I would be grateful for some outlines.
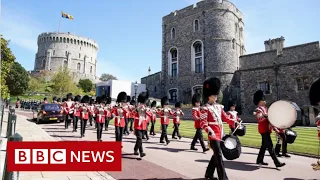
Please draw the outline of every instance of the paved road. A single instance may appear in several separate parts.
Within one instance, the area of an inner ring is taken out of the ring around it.
[[[201,152],[189,151],[191,139],[183,138],[179,141],[173,140],[167,147],[159,143],[159,134],[143,144],[147,156],[140,160],[132,154],[135,141],[135,135],[124,136],[123,145],[123,171],[115,173],[107,172],[116,179],[202,179],[204,173],[212,152],[203,153]],[[316,159],[292,155],[292,158],[279,158],[288,165],[276,170],[269,155],[265,156],[265,161],[269,163],[269,166],[257,166],[255,163],[258,151],[257,149],[247,148],[243,147],[241,157],[232,161],[225,160],[225,166],[229,179],[234,180],[289,180],[320,179],[320,171],[313,171],[311,165]],[[96,140],[96,133],[93,127],[88,127],[86,138],[79,139],[80,134],[71,132],[71,129],[65,131],[62,123],[58,124],[44,124],[38,125],[53,137],[63,140]],[[103,132],[103,140],[108,141],[115,139],[113,128],[107,132]],[[29,112],[17,113],[30,116]]]

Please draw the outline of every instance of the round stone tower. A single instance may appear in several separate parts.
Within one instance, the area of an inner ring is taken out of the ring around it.
[[[185,102],[189,102],[193,93],[201,91],[203,81],[207,78],[212,77],[220,77],[222,84],[222,90],[229,86],[233,78],[235,72],[239,67],[239,56],[245,55],[244,40],[244,28],[243,15],[234,4],[226,0],[203,0],[194,5],[189,6],[183,9],[175,11],[163,18],[162,71],[163,75],[162,84],[164,90],[163,94],[168,95],[171,100],[173,96],[177,99]]]
[[[60,67],[66,67],[73,73],[77,80],[82,79],[87,79],[96,80],[96,69],[98,48],[98,44],[94,40],[84,37],[74,35],[70,33],[64,33],[51,32],[47,33],[43,33],[38,36],[37,45],[38,43],[38,51],[36,54],[35,60],[34,71],[39,71],[44,70],[56,72]]]

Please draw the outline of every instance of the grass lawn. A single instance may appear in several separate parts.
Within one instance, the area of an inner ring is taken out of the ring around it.
[[[288,152],[292,152],[301,154],[312,155],[318,155],[318,150],[319,142],[317,138],[317,132],[316,128],[304,128],[296,127],[291,129],[297,132],[297,138],[293,144],[288,144]],[[258,132],[257,124],[246,124],[246,135],[242,137],[239,137],[242,145],[246,146],[255,147],[261,147],[261,136]],[[183,120],[180,125],[180,134],[184,137],[193,138],[194,134],[195,134],[194,123],[193,121]],[[172,119],[170,119],[170,123],[168,129],[168,137],[170,138],[173,131],[173,126]],[[156,126],[156,131],[160,133],[160,119],[157,119]],[[271,135],[274,147],[276,143],[275,131]],[[226,134],[230,131],[228,124],[224,124],[224,130]],[[112,126],[115,122],[111,119],[110,123]],[[207,136],[204,132],[204,139],[207,140]]]

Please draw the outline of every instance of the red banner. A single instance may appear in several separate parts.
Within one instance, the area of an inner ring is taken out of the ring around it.
[[[8,171],[122,171],[122,150],[120,142],[93,142],[81,141],[73,142],[75,141],[61,142],[11,142],[7,141],[7,155]]]

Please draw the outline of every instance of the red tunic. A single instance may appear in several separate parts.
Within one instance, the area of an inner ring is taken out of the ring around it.
[[[107,114],[106,110],[102,107],[98,107],[98,109],[97,107],[95,111],[96,121],[98,123],[105,123],[105,118]]]
[[[87,105],[84,105],[80,106],[78,110],[80,119],[84,120],[88,120],[89,118],[89,111],[90,111],[89,107],[85,106]]]
[[[89,110],[89,114],[90,116],[94,116],[95,114],[95,106],[94,105],[90,105],[88,106]]]
[[[259,106],[260,107],[256,108],[255,113],[256,116],[258,121],[258,130],[260,134],[266,133],[267,132],[271,133],[272,131],[272,127],[267,117],[266,117],[268,112],[267,111],[267,107]]]
[[[112,113],[115,115],[114,126],[121,127],[125,127],[125,116],[124,116],[126,113],[127,112],[125,108],[118,107],[114,107],[112,110]]]
[[[237,114],[239,113],[236,111],[231,111],[231,110],[227,112],[227,115],[229,115],[229,117],[235,121],[238,121],[239,123],[240,119]],[[230,128],[233,128],[231,127],[233,126],[229,125]]]
[[[318,137],[320,140],[320,114],[319,114],[316,119],[316,121],[318,132]]]
[[[156,121],[157,117],[156,118],[157,111],[156,107],[155,107],[151,108],[151,110],[152,116],[151,121]]]
[[[169,120],[170,122],[169,116],[172,115],[173,115],[173,113],[170,108],[165,107],[167,108],[162,108],[157,111],[157,114],[160,116],[161,124],[169,125]]]
[[[80,104],[76,102],[76,104],[75,102],[73,106],[74,112],[73,110],[73,115],[77,117],[80,117],[80,111],[79,113]]]
[[[172,113],[173,119],[173,123],[178,124],[180,124],[180,117],[184,115],[185,114],[181,111],[183,110],[178,109],[180,110],[177,110]]]
[[[104,109],[106,113],[106,117],[111,118],[112,116],[112,111],[113,107],[109,104],[107,104],[104,108]]]
[[[148,118],[149,120],[152,116],[152,114],[150,110],[146,105],[142,104],[137,107],[137,111],[134,112],[135,117],[134,122],[134,128],[137,130],[146,130]]]
[[[192,110],[192,116],[194,120],[194,126],[196,129],[201,128],[200,123],[200,107],[193,107]]]
[[[208,139],[211,140],[219,140],[222,138],[223,126],[223,121],[227,122],[229,124],[234,125],[234,121],[227,115],[223,109],[223,106],[217,103],[211,105],[207,104],[202,107],[201,106],[200,115],[200,122],[201,128],[205,130],[208,134]],[[209,132],[211,132],[211,134],[215,134],[216,137],[209,136]]]
[[[74,102],[72,101],[68,101],[63,104],[64,114],[73,114],[73,112]]]

